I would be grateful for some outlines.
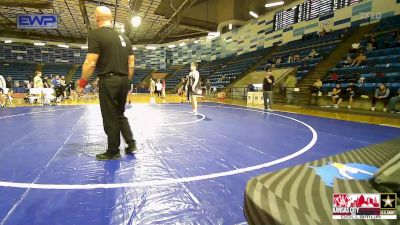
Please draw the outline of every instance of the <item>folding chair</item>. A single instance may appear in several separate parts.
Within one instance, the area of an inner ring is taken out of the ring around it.
[[[54,89],[52,88],[43,88],[43,94],[44,104],[55,105],[57,104],[56,98],[56,94]]]
[[[42,89],[44,88],[33,88],[29,89],[29,94],[30,96],[28,97],[29,103],[34,104],[34,101],[37,100],[42,100],[42,96],[43,91]],[[40,105],[41,104],[42,106],[43,101],[41,101]]]

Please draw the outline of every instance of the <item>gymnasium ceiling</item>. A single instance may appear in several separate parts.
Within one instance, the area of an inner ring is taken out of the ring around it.
[[[188,38],[193,38],[201,36],[206,36],[208,32],[213,32],[217,31],[218,24],[224,21],[234,19],[243,21],[247,21],[251,19],[248,13],[251,10],[256,12],[260,15],[264,14],[268,11],[264,6],[267,1],[273,2],[278,0],[0,0],[0,37],[39,39],[46,41],[57,41],[83,43],[85,42],[88,29],[96,29],[93,12],[96,7],[100,5],[108,6],[113,12],[113,16],[115,17],[116,27],[124,27],[126,35],[131,39],[133,44],[162,43]],[[59,20],[58,29],[54,30],[22,30],[16,28],[16,18],[18,14],[59,14]],[[138,28],[134,28],[130,25],[129,19],[133,15],[139,15],[142,19],[142,23]],[[293,0],[286,0],[285,4],[295,1]],[[86,14],[89,22],[85,23]]]

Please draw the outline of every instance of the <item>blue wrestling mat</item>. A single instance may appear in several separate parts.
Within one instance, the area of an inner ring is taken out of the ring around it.
[[[400,129],[374,125],[280,112],[265,113],[258,110],[211,103],[199,105],[199,116],[190,115],[190,106],[185,104],[135,105],[126,111],[139,149],[134,156],[123,155],[121,160],[101,162],[95,160],[95,155],[104,152],[107,145],[99,106],[26,107],[0,110],[0,225],[87,224],[214,224],[246,224],[243,212],[243,198],[246,182],[256,175],[308,162],[354,149],[400,137]]]

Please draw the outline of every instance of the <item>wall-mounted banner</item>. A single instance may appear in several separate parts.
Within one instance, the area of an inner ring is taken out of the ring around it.
[[[331,31],[329,30],[333,29],[334,25],[333,23],[333,19],[326,19],[328,20],[324,20],[319,22],[319,26],[322,30],[323,27],[326,31]]]
[[[55,14],[22,14],[17,16],[17,28],[22,29],[57,29],[58,27],[58,16]]]

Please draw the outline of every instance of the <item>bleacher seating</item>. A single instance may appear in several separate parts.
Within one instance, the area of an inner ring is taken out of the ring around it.
[[[225,60],[220,59],[218,62],[220,69],[216,71],[211,72],[207,77],[210,81],[212,86],[215,86],[219,88],[222,88],[226,86],[234,80],[240,75],[261,59],[267,52],[271,50],[271,48],[266,48],[264,49],[260,49],[255,51],[242,54],[235,57],[225,58]],[[216,65],[214,63],[209,66]],[[218,68],[213,67],[217,70]]]
[[[76,81],[81,78],[82,72],[82,67],[83,66],[79,65],[76,70],[76,71],[73,75],[71,79],[71,81]],[[91,78],[90,81],[92,81],[96,78],[98,73],[96,69],[94,72],[94,73]]]
[[[44,46],[23,45],[15,43],[7,44],[0,42],[0,62],[17,63],[34,63],[53,64],[57,63],[72,64],[83,64],[88,50],[73,48],[66,49],[48,45]],[[13,53],[16,51],[20,52],[17,54]]]
[[[210,81],[212,86],[223,87],[235,80],[237,76],[241,74],[251,66],[257,62],[261,56],[256,56],[256,57],[245,59],[232,61],[223,66],[222,67],[221,69],[216,72],[208,78]]]
[[[74,74],[71,79],[72,81],[76,81],[76,80],[80,79],[80,78],[82,74],[82,66],[78,66],[75,73]]]
[[[170,68],[164,69],[160,69],[155,71],[154,73],[163,73],[167,75],[168,76],[170,77],[166,80],[166,89],[169,89],[175,87],[173,86],[172,86],[175,81],[173,80],[175,79],[171,79],[170,81],[171,75],[172,77],[175,72],[176,72],[178,68],[174,67],[176,66],[171,66]],[[170,82],[171,81],[173,82]]]
[[[150,69],[143,69],[135,68],[133,77],[132,82],[134,86],[139,84],[152,70]],[[75,81],[79,79],[81,77],[82,73],[82,66],[78,66],[76,71],[74,75],[72,76],[72,80]],[[95,71],[94,74],[91,79],[92,80],[98,75],[97,71]]]
[[[176,69],[170,68],[166,69],[160,69],[155,71],[155,73],[160,73],[171,74],[176,71]]]
[[[209,63],[207,62],[202,62],[198,63],[198,69],[200,76],[200,81],[204,81],[216,70],[224,64],[227,60],[225,57],[224,59],[220,60],[216,60]],[[167,79],[166,86],[167,89],[171,89],[175,87],[176,87],[176,85],[180,83],[181,79],[190,73],[190,64],[186,64],[182,66],[181,66],[179,70],[174,73]]]
[[[143,69],[135,68],[134,73],[133,79],[132,80],[132,84],[135,86],[142,82],[152,71],[151,69]]]
[[[340,40],[345,33],[349,31],[345,29],[343,29],[339,30],[333,31],[327,34],[327,36],[321,37],[318,36],[317,33],[311,33],[304,36],[303,35],[303,39],[297,40],[287,43],[280,48],[281,51],[284,51],[292,49],[304,48],[308,48],[311,46],[319,45],[328,43],[332,42],[336,42]]]
[[[384,31],[386,31],[394,29],[398,29],[400,26],[400,15],[398,15],[390,17],[382,19],[379,24],[374,30],[373,28],[372,33],[376,33]]]
[[[221,67],[224,64],[209,64],[199,68],[200,77],[201,76],[203,76],[207,78],[208,77]]]
[[[384,83],[394,94],[400,86],[400,47],[396,47],[395,39],[391,36],[393,29],[397,29],[400,25],[400,16],[394,16],[381,21],[379,25],[374,29],[360,43],[360,50],[364,52],[367,58],[360,66],[346,66],[344,61],[338,62],[337,66],[329,71],[330,74],[336,74],[333,76],[327,76],[323,81],[323,92],[330,92],[336,83],[341,83],[342,87],[346,87],[350,82],[357,83],[361,93],[370,95],[376,90],[378,83]],[[380,32],[376,35],[377,45],[377,49],[366,51],[367,43],[373,33]],[[349,53],[348,56],[355,58],[355,53]],[[336,77],[338,79],[332,79],[332,77]]]
[[[42,72],[44,76],[56,75],[65,76],[68,74],[72,67],[72,65],[66,64],[45,64]]]
[[[297,79],[301,79],[307,75],[309,71],[313,70],[323,58],[327,56],[331,51],[337,47],[338,41],[339,43],[347,31],[343,28],[342,30],[334,31],[323,37],[318,37],[315,33],[309,34],[305,38],[287,43],[280,47],[280,51],[272,55],[271,59],[268,59],[267,62],[257,68],[256,70],[262,70],[272,62],[274,62],[278,58],[282,58],[282,63],[275,65],[277,69],[278,68],[294,67],[298,67],[298,71],[296,75]],[[308,56],[312,49],[315,49],[319,55],[315,58],[306,60],[302,60]],[[293,56],[295,54],[299,54],[301,61],[296,61],[288,62],[289,56]]]
[[[190,70],[190,64],[185,64],[187,65],[183,65],[182,68],[170,76],[166,81],[166,89],[171,89],[175,88],[175,87],[181,80],[181,78],[189,74]]]
[[[35,64],[23,63],[5,63],[1,65],[0,66],[0,74],[4,76],[5,77],[11,76],[14,81],[22,81],[29,80],[29,78],[32,78],[35,70],[36,65]]]

